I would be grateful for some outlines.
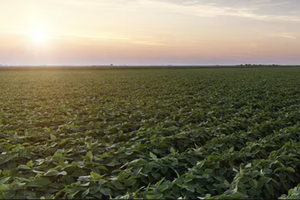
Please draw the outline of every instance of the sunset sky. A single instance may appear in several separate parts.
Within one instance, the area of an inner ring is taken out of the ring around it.
[[[0,0],[0,64],[7,65],[103,65],[109,64],[122,65],[172,65],[202,65],[256,63],[300,64],[300,0],[294,0]]]

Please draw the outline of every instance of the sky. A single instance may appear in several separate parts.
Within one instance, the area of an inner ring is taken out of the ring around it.
[[[0,64],[5,65],[152,65],[218,65],[243,64],[247,63],[256,64],[300,64],[300,0],[295,0],[0,0]]]

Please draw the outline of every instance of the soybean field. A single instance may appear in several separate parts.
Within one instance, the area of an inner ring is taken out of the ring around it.
[[[0,199],[177,199],[300,199],[300,68],[279,68],[215,68],[163,69],[89,70],[50,70],[0,71]]]

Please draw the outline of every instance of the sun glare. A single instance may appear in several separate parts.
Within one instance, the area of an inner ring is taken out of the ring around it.
[[[31,42],[37,45],[44,45],[48,43],[51,38],[50,39],[50,34],[48,30],[46,28],[42,27],[35,27],[30,30],[28,35]]]

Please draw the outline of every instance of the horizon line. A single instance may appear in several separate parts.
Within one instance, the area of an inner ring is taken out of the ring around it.
[[[299,64],[279,64],[275,63],[265,64],[258,64],[248,63],[244,64],[245,63],[241,64],[98,64],[85,64],[79,65],[65,64],[38,64],[0,64],[0,67],[152,67],[150,66],[157,67],[187,67],[216,66],[300,66],[300,62]]]

